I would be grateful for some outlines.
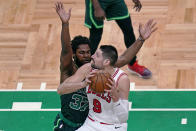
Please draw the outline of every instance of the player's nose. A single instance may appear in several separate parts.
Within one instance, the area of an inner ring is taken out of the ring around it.
[[[91,57],[91,59],[94,59],[94,55],[95,57],[94,53]]]
[[[89,55],[90,54],[86,53],[84,55],[85,58],[89,57]]]

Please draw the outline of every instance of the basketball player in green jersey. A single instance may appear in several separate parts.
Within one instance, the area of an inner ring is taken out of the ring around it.
[[[67,13],[63,8],[63,4],[59,2],[58,1],[55,5],[56,7],[56,11],[60,18],[62,22],[61,41],[61,47],[62,47],[60,59],[60,69],[61,73],[60,78],[60,83],[61,83],[66,79],[71,76],[76,72],[77,68],[84,64],[89,62],[91,56],[88,38],[81,36],[76,36],[70,43],[69,24],[69,20],[71,15],[71,11],[70,9]],[[79,91],[64,95],[60,95],[61,105],[61,113],[57,114],[56,118],[54,122],[54,131],[73,131],[80,127],[82,125],[86,118],[88,113],[88,102],[85,91],[83,90],[79,90]],[[74,62],[72,58],[72,56],[74,58]]]
[[[73,75],[79,67],[91,61],[91,54],[90,50],[89,41],[87,37],[79,36],[74,37],[74,38],[70,43],[69,25],[69,21],[71,14],[71,9],[67,12],[65,11],[62,3],[61,2],[57,2],[56,4],[55,2],[55,7],[56,11],[60,18],[62,22],[61,41],[62,51],[61,49],[60,64],[60,72],[61,70],[60,83],[61,83],[69,77]],[[54,122],[54,131],[74,131],[80,127],[84,122],[88,114],[88,103],[86,94],[84,90],[85,89],[83,89],[67,94],[61,94],[59,91],[58,93],[62,95],[60,96],[61,102],[61,111],[57,116]],[[152,20],[149,20],[147,24],[142,28],[139,29],[140,36],[133,45],[124,52],[118,59],[116,65],[117,67],[121,67],[125,65],[132,59],[142,46],[144,41],[150,37],[151,33],[155,31],[157,29],[153,27],[157,24],[155,22],[154,25]]]

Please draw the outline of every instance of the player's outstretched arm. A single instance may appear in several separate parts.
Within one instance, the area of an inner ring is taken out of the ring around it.
[[[55,8],[58,15],[61,20],[62,24],[61,37],[61,47],[62,47],[60,60],[61,64],[61,72],[71,73],[69,72],[73,71],[73,65],[72,56],[73,52],[72,54],[72,49],[70,40],[69,25],[69,20],[71,16],[71,9],[69,9],[67,13],[65,10],[62,2],[56,2],[55,4]]]
[[[88,64],[86,64],[82,66],[77,70],[75,74],[70,77],[68,77],[65,81],[60,84],[57,90],[57,93],[61,95],[66,94],[68,94],[76,91],[87,86],[88,85],[88,81],[85,80],[86,76],[88,76],[88,74],[89,74],[91,70],[91,66],[89,62]]]
[[[155,27],[156,23],[157,22],[155,22],[151,19],[152,20],[148,20],[148,22],[143,26],[140,22],[139,27],[139,36],[137,40],[120,56],[119,57],[115,65],[115,66],[120,67],[121,67],[127,64],[134,58],[142,46],[146,39],[147,40],[151,35],[151,34],[157,30],[157,27]]]

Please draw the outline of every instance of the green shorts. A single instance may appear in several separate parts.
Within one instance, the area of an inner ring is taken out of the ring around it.
[[[129,17],[129,13],[126,5],[124,1],[125,0],[98,0],[100,4],[100,5],[104,11],[105,11],[107,20],[117,20],[124,19]],[[91,28],[92,24],[97,28],[103,28],[103,22],[104,24],[103,20],[99,20],[95,19],[94,15],[94,11],[92,1],[90,0],[85,0],[86,4],[85,21],[85,26],[88,26],[86,27]]]
[[[53,131],[74,131],[80,127],[81,127],[82,123],[74,123],[64,117],[61,112],[56,116],[56,118],[54,122],[54,126]]]

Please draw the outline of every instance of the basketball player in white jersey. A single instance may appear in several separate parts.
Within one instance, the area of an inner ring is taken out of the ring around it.
[[[102,45],[95,53],[92,57],[91,63],[86,64],[77,70],[77,72],[72,76],[66,79],[59,87],[62,91],[65,87],[64,93],[70,93],[79,89],[86,87],[86,90],[89,102],[89,113],[87,118],[84,124],[77,131],[127,131],[128,109],[128,99],[130,84],[128,77],[123,71],[118,68],[115,68],[114,66],[117,60],[118,56],[116,48],[110,45]],[[93,76],[94,71],[91,70],[96,69],[106,71],[111,74],[112,78],[111,83],[107,85],[110,86],[112,90],[105,90],[105,93],[101,94],[92,91],[90,87],[88,86],[90,82],[89,78]]]

